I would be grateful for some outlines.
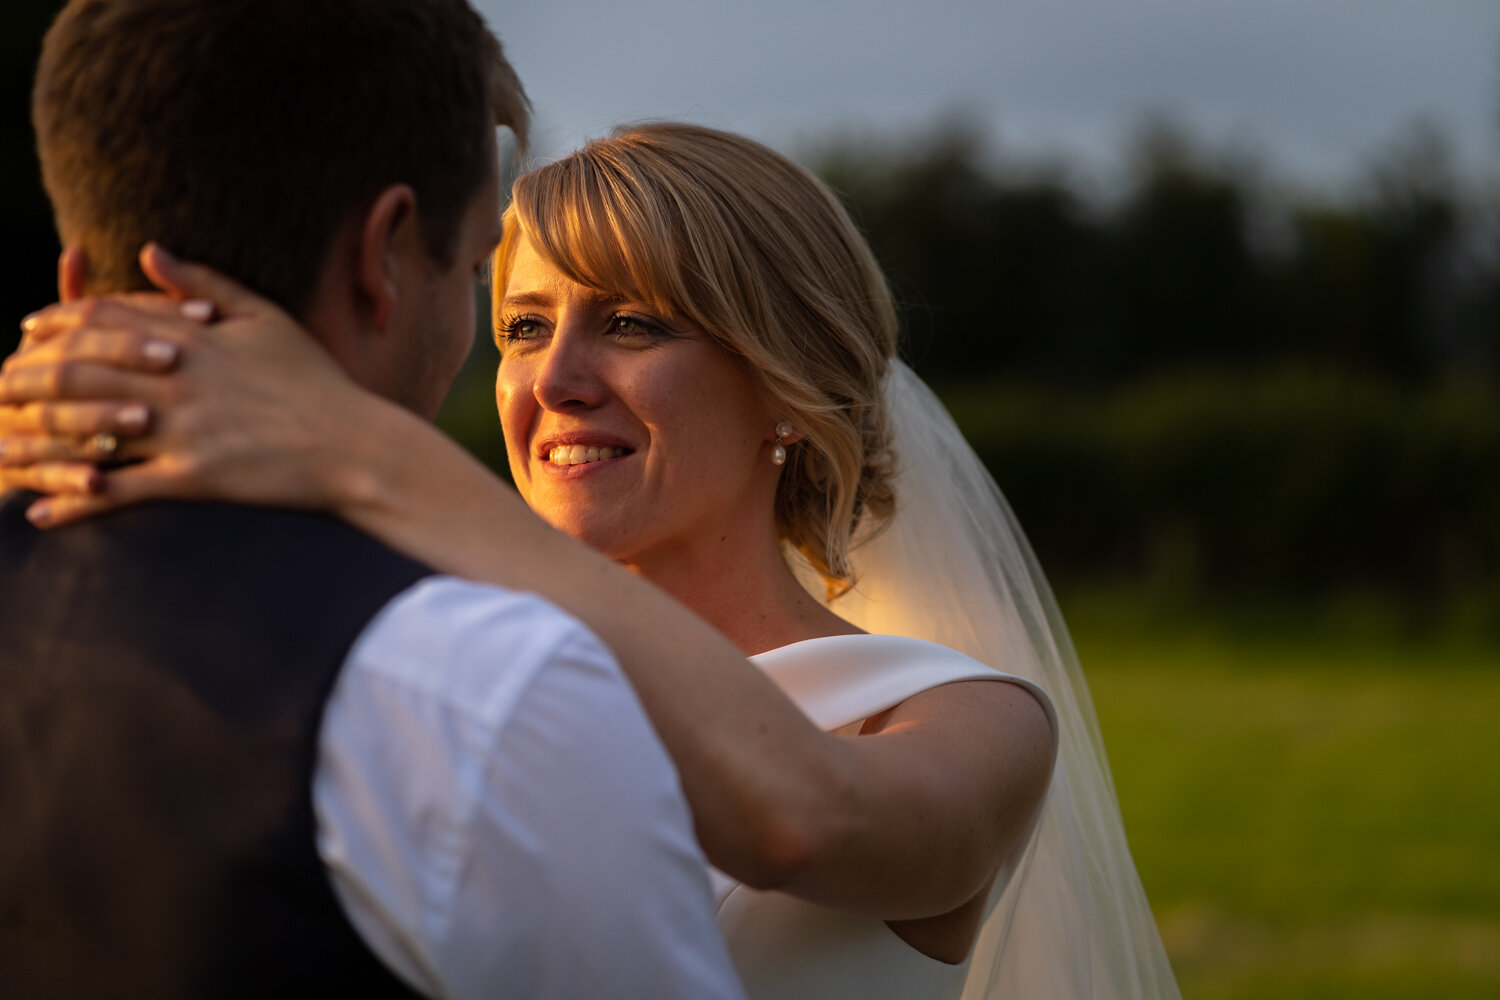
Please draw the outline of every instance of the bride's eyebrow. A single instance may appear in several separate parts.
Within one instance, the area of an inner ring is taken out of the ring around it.
[[[507,294],[501,301],[501,307],[543,307],[551,305],[553,301],[553,296],[542,292],[524,292],[515,294]]]
[[[552,294],[540,291],[529,291],[507,294],[501,301],[501,308],[524,307],[544,308],[554,304],[555,298]],[[640,301],[633,297],[619,293],[601,292],[590,292],[590,297],[595,304],[604,305],[617,305]]]
[[[590,296],[595,304],[610,306],[642,301],[631,296],[621,293],[592,290]]]

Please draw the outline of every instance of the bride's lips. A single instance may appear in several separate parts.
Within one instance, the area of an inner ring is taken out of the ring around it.
[[[577,478],[616,464],[634,453],[634,449],[621,439],[613,436],[591,432],[572,432],[547,436],[537,441],[533,458],[550,477],[565,479]]]

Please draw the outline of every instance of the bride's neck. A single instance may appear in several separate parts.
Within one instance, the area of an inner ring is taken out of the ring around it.
[[[753,547],[732,559],[678,550],[626,565],[656,585],[721,631],[748,656],[806,639],[860,631],[829,610],[803,588],[781,554],[779,543]]]

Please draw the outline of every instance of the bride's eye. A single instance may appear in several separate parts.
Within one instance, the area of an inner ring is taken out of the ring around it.
[[[667,332],[662,326],[631,314],[617,313],[610,317],[608,324],[608,333],[619,339],[656,339],[666,336]]]
[[[503,343],[519,343],[533,340],[542,333],[541,323],[533,317],[519,315],[502,318],[497,327],[497,339]]]

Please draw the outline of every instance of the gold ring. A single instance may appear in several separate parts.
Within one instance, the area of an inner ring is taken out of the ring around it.
[[[93,436],[90,440],[91,447],[95,454],[105,459],[112,459],[117,455],[119,448],[119,440],[115,435],[107,433],[100,433]]]

